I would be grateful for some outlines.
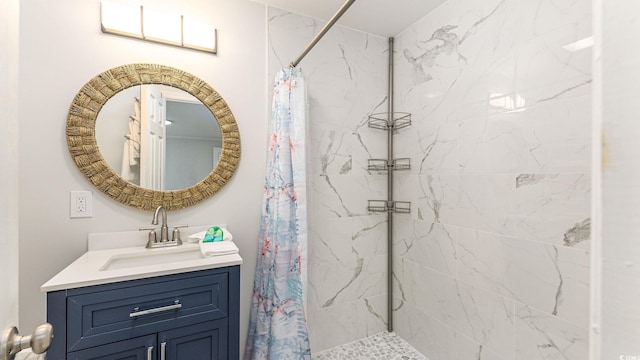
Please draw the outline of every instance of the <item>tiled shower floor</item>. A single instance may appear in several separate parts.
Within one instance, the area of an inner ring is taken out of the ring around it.
[[[357,360],[428,360],[418,352],[405,341],[393,333],[384,332],[373,336],[340,346],[313,355],[313,360],[348,360],[352,359]]]

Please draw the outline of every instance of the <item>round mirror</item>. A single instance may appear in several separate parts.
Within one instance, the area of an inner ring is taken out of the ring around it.
[[[233,174],[239,160],[240,146],[238,128],[232,113],[220,95],[205,82],[192,75],[177,69],[160,65],[132,64],[111,69],[100,74],[83,86],[71,105],[67,122],[67,142],[72,156],[80,171],[99,189],[111,197],[125,204],[146,210],[152,210],[161,205],[170,210],[182,208],[195,204],[212,195],[225,185]]]

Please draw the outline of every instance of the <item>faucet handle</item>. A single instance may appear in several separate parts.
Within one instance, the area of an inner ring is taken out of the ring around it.
[[[154,243],[157,243],[157,239],[155,230],[157,230],[155,228],[151,227],[146,227],[144,228],[139,228],[139,231],[147,230],[149,231],[148,236],[148,241],[146,245],[146,248],[151,248]]]
[[[179,245],[182,245],[182,242],[180,236],[180,232],[178,228],[174,228],[172,232],[172,241],[176,242],[178,246]]]
[[[172,241],[176,242],[178,246],[179,245],[182,245],[182,241],[180,237],[180,233],[179,228],[184,228],[189,226],[187,225],[175,225],[177,226],[173,226],[172,237]]]

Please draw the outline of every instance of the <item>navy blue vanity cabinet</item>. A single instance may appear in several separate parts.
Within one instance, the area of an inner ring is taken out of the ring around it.
[[[240,271],[239,266],[234,266],[106,284],[51,292],[47,294],[47,319],[54,327],[54,340],[46,358],[53,360],[68,360],[109,359],[180,360],[239,359],[239,291]]]

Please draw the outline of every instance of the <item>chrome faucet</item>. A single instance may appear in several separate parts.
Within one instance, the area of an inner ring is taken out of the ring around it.
[[[187,225],[183,225],[173,226],[172,238],[170,240],[168,235],[167,212],[163,206],[158,206],[155,211],[151,224],[154,225],[158,225],[158,217],[161,212],[162,214],[162,222],[160,230],[160,240],[156,236],[155,228],[141,228],[138,230],[149,230],[148,240],[146,248],[152,248],[182,245],[179,228],[187,227]]]

